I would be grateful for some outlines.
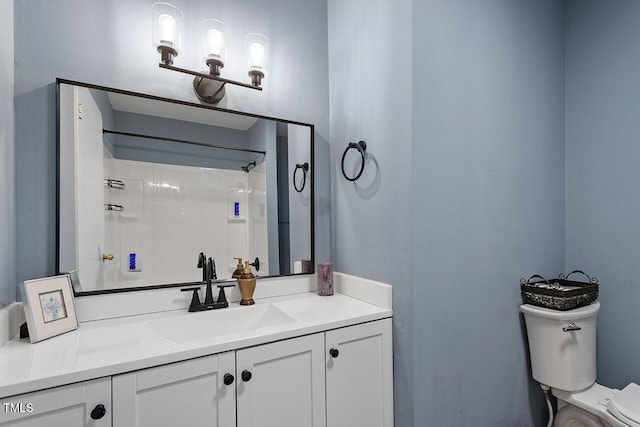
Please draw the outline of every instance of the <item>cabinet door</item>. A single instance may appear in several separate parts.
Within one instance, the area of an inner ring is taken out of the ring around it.
[[[311,335],[236,351],[236,370],[238,379],[237,394],[237,427],[326,427],[325,399],[324,333]]]
[[[94,380],[1,399],[2,407],[0,411],[0,426],[23,427],[60,426],[71,427],[107,427],[112,425],[111,408],[111,382],[110,377]]]
[[[393,385],[392,336],[391,319],[382,320],[326,332],[326,355],[327,427],[352,427],[356,426],[377,427],[393,427]]]
[[[217,426],[224,427],[235,426],[235,382],[225,385],[225,374],[234,374],[235,360],[233,352],[219,354],[119,375],[113,377],[113,416],[114,426],[123,427],[136,427],[179,426],[184,427]]]

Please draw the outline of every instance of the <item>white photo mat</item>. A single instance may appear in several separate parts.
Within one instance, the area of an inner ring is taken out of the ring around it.
[[[36,342],[76,329],[78,326],[69,274],[45,278],[30,280],[21,283],[20,287],[30,339],[32,343]]]

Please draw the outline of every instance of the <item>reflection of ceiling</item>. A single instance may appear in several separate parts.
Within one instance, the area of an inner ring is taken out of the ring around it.
[[[185,121],[240,130],[248,130],[257,120],[256,118],[247,116],[185,105],[177,104],[156,100],[116,93],[108,92],[108,96],[114,110],[167,118]]]

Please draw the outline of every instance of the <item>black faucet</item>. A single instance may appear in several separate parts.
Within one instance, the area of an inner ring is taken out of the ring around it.
[[[199,292],[200,288],[196,287],[184,288],[180,290],[184,292],[189,291],[193,291],[192,299],[188,311],[191,312],[201,311],[228,307],[228,302],[224,290],[225,287],[234,286],[234,283],[226,284],[220,283],[216,285],[219,289],[218,301],[214,302],[212,287],[212,280],[217,280],[217,276],[215,262],[211,256],[208,260],[204,252],[199,252],[197,267],[203,269],[203,282],[206,286],[206,291],[204,303],[200,303]]]

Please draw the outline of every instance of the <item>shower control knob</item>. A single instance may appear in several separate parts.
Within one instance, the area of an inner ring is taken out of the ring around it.
[[[104,405],[103,404],[99,404],[91,411],[90,415],[93,420],[98,420],[102,418],[103,418],[106,413],[106,409]]]
[[[252,376],[251,372],[247,370],[243,370],[241,374],[241,377],[244,382],[247,382],[251,380]]]
[[[337,358],[339,355],[339,350],[335,348],[331,348],[329,351],[330,354],[332,358]]]
[[[225,385],[232,385],[235,379],[233,375],[228,373],[226,373],[223,378],[223,381]]]

